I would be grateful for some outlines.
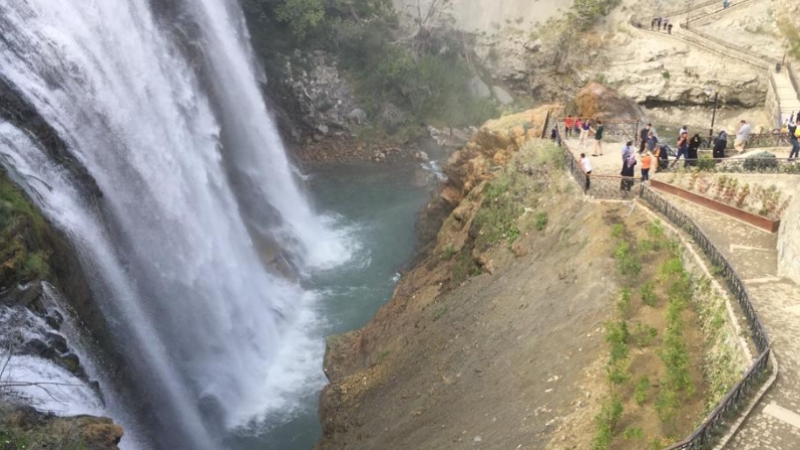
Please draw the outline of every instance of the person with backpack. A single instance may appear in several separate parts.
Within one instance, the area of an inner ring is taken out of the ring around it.
[[[673,28],[673,24],[671,23],[670,22],[667,26],[668,35],[669,34],[671,34]]]
[[[798,157],[798,153],[800,153],[800,128],[797,123],[790,123],[788,126],[788,131],[790,135],[791,150],[789,155],[789,159],[792,160],[796,159]]]

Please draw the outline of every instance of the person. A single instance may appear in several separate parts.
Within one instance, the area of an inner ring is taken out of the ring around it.
[[[623,165],[624,165],[626,161],[630,158],[630,156],[634,151],[633,141],[627,141],[625,145],[621,148],[621,154]]]
[[[737,133],[734,143],[734,147],[739,153],[743,153],[745,149],[746,143],[749,137],[751,130],[750,125],[743,119],[740,121],[741,125]]]
[[[647,151],[649,151],[653,157],[652,165],[657,172],[658,168],[658,160],[660,149],[658,138],[654,130],[650,130],[647,143]]]
[[[682,134],[686,133],[688,136],[688,126],[683,124],[679,132],[679,135]]]
[[[725,150],[727,146],[727,134],[725,130],[721,130],[718,136],[714,139],[713,156],[714,159],[721,159],[725,157]]]
[[[581,126],[580,143],[582,147],[585,147],[586,141],[588,139],[589,133],[591,129],[591,121],[587,119],[587,120],[583,121],[582,125]]]
[[[633,151],[632,142],[630,146],[630,151],[626,153],[626,157],[623,163],[623,166],[620,174],[623,178],[621,181],[620,189],[624,191],[630,191],[634,183],[633,177],[635,176],[634,169],[636,163],[635,151]]]
[[[676,159],[673,165],[678,163],[678,161],[682,155],[686,161],[688,153],[688,133],[682,132],[677,142],[678,150]]]
[[[659,32],[661,29],[662,23],[662,19],[663,18],[659,17],[657,19],[657,26]]]
[[[792,146],[789,156],[789,160],[793,160],[797,158],[800,151],[800,128],[797,123],[792,124],[790,123],[788,128],[790,135],[790,142]]]
[[[656,156],[658,161],[657,162],[657,170],[659,171],[669,166],[669,149],[667,145],[658,144],[658,151]]]
[[[640,156],[645,151],[651,132],[652,124],[648,123],[645,127],[640,130],[639,139],[640,139],[639,152]]]
[[[671,23],[670,22],[667,26],[668,34],[671,34],[673,28],[673,24]]]
[[[552,128],[550,138],[551,136],[551,140],[555,143],[558,143],[558,130],[557,125]]]
[[[657,20],[658,19],[654,18],[651,21],[651,31],[655,29],[655,25]]]
[[[581,153],[580,158],[581,167],[584,172],[586,176],[585,185],[585,192],[589,190],[590,186],[590,176],[592,172],[592,168],[590,160],[585,153]]]
[[[723,5],[723,9],[727,9],[729,7],[730,3],[730,1],[728,0],[723,0],[722,5]]]
[[[565,133],[565,135],[567,138],[571,136],[573,127],[575,122],[571,115],[567,115],[567,116],[564,121]]]
[[[642,165],[641,170],[642,182],[649,181],[649,174],[653,158],[651,153],[648,149],[642,157]]]
[[[696,165],[698,158],[698,150],[702,143],[702,139],[697,132],[689,141],[688,151],[686,165]]]
[[[603,156],[602,143],[604,128],[603,122],[601,120],[597,120],[597,127],[592,129],[594,132],[594,148],[595,154],[592,156]]]
[[[664,18],[663,21],[663,27],[664,31],[666,31],[669,25],[669,20],[668,18]]]

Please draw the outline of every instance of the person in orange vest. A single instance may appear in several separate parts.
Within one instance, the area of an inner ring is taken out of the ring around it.
[[[647,150],[641,160],[642,164],[641,169],[642,182],[649,181],[649,174],[653,158],[651,152]]]

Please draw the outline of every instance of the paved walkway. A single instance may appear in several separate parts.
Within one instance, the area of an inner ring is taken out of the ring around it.
[[[738,221],[677,198],[661,193],[696,221],[737,270],[748,288],[756,308],[771,338],[774,352],[780,366],[776,383],[766,394],[743,424],[741,429],[727,445],[725,450],[800,450],[800,287],[791,281],[777,276],[777,235],[765,232]]]

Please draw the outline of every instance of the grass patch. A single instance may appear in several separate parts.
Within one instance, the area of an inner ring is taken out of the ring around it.
[[[535,228],[537,231],[541,231],[545,229],[548,223],[548,216],[546,212],[540,212],[536,214],[535,223]]]
[[[443,307],[438,308],[435,314],[434,313],[433,321],[435,322],[442,318],[447,311],[447,307],[445,306],[441,306]]]
[[[592,450],[604,450],[608,448],[612,441],[615,433],[615,430],[622,416],[623,410],[622,402],[615,398],[608,398],[603,404],[600,411],[595,418],[597,430],[591,445]]]

